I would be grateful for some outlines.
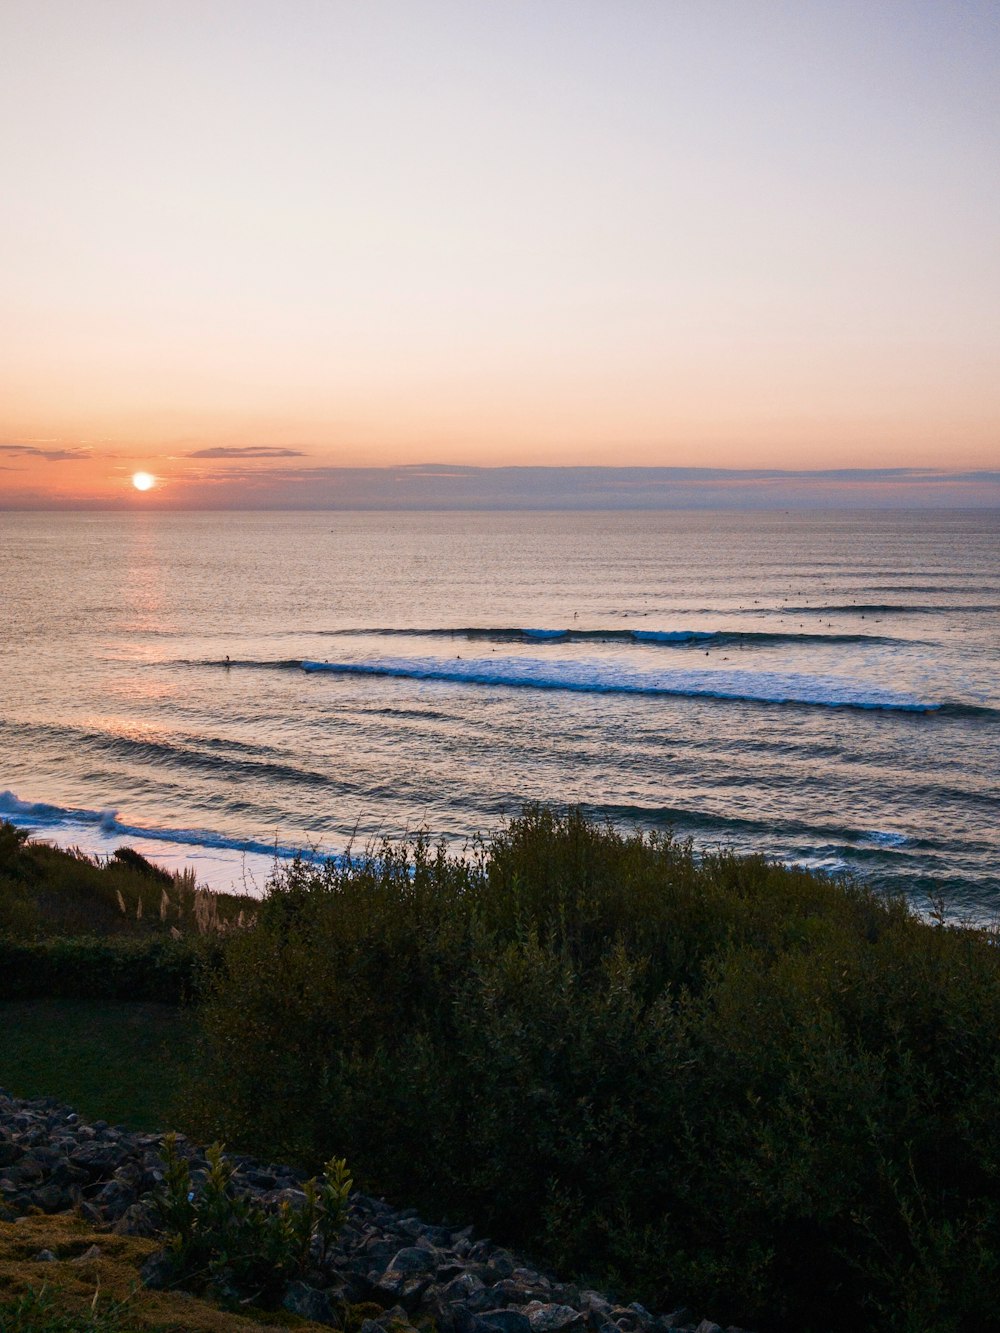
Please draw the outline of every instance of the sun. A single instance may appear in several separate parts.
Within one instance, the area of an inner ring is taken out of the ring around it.
[[[133,474],[131,479],[134,487],[140,491],[147,491],[155,485],[156,479],[154,475],[144,471],[138,471]]]

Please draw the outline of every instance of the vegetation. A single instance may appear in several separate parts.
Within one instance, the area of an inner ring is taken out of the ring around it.
[[[196,886],[193,870],[174,875],[157,867],[129,847],[121,847],[105,861],[30,841],[27,831],[0,820],[0,936],[21,941],[84,936],[141,939],[159,935],[171,937],[209,935],[243,924],[253,912],[247,897],[214,893]]]
[[[53,1216],[29,1216],[12,1225],[0,1226],[0,1333],[155,1333],[286,1333],[290,1327],[305,1333],[323,1333],[323,1326],[280,1312],[265,1312],[248,1305],[237,1312],[226,1311],[185,1291],[144,1289],[139,1271],[159,1241],[98,1231],[72,1213]],[[47,1249],[55,1258],[41,1261],[36,1256]]]
[[[313,1178],[304,1184],[304,1203],[296,1208],[286,1201],[276,1209],[268,1209],[251,1197],[237,1195],[232,1185],[233,1167],[224,1157],[222,1144],[214,1144],[207,1152],[209,1171],[199,1190],[193,1188],[188,1161],[177,1153],[175,1138],[168,1136],[164,1145],[164,1182],[154,1196],[177,1284],[212,1291],[230,1303],[274,1306],[288,1281],[302,1276],[326,1246],[336,1238],[345,1220],[352,1182],[343,1159],[328,1162],[320,1179]]]
[[[0,1069],[0,1085],[17,1096],[56,1096],[88,1115],[154,1130],[173,1120],[174,1090],[190,1054],[192,1022],[178,1002],[195,995],[202,980],[218,961],[221,934],[248,921],[253,911],[245,898],[197,890],[191,874],[171,875],[124,846],[105,862],[30,841],[25,831],[0,821]]]
[[[0,821],[0,1000],[50,997],[177,1002],[196,992],[206,972],[217,963],[221,935],[249,923],[255,906],[243,896],[213,893],[196,887],[192,872],[173,875],[155,866],[129,847],[120,848],[105,861],[30,841],[25,831]]]
[[[559,1268],[666,1307],[681,1302],[766,1331],[949,1333],[1000,1324],[1000,955],[995,934],[922,921],[901,901],[881,899],[862,887],[723,852],[702,856],[668,837],[627,836],[570,814],[531,808],[462,860],[422,841],[376,846],[347,865],[293,864],[277,876],[252,919],[238,898],[199,918],[187,883],[120,855],[108,865],[34,846],[0,824],[0,996],[49,995],[0,1005],[0,1081],[14,1091],[62,1096],[93,1114],[158,1128],[168,1120],[166,1089],[182,1064],[192,1069],[180,1124],[263,1155],[312,1165],[347,1156],[365,1188],[494,1234]],[[80,1269],[19,1259],[16,1281],[0,1251],[0,1330],[112,1329],[129,1300],[125,1328],[261,1328],[251,1310],[234,1317],[193,1302],[177,1317],[165,1292],[139,1294],[109,1267],[97,1306]],[[125,995],[200,996],[201,1041],[191,1054],[188,1011],[110,999]],[[11,1228],[38,1252],[30,1228],[60,1224],[40,1217]],[[150,1099],[127,1110],[129,1070]],[[106,1245],[141,1248],[150,1242],[115,1236]]]
[[[90,1119],[101,1119],[154,1133],[170,1123],[181,1127],[175,1093],[192,1056],[193,1038],[191,1013],[175,1005],[95,1000],[38,999],[0,1004],[0,1086],[17,1097],[56,1097]]]
[[[293,864],[272,883],[252,929],[225,937],[223,964],[203,1007],[203,1039],[189,1108],[202,1133],[225,1136],[263,1154],[317,1164],[345,1154],[366,1187],[482,1228],[551,1262],[656,1302],[682,1301],[727,1320],[771,1330],[892,1330],[909,1333],[995,1327],[1000,1298],[1000,955],[990,934],[925,924],[900,901],[884,901],[862,887],[723,852],[701,857],[670,837],[627,835],[537,808],[495,834],[469,861],[426,844],[381,845],[346,866]]]

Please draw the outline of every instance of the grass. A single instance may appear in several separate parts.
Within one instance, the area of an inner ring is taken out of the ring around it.
[[[0,1087],[17,1097],[56,1097],[90,1119],[100,1118],[135,1129],[157,1131],[176,1126],[175,1091],[190,1060],[193,1037],[191,1013],[175,1005],[50,999],[0,1002]]]
[[[31,841],[26,832],[0,820],[0,935],[20,940],[87,935],[146,937],[159,935],[184,936],[216,934],[243,923],[253,916],[254,903],[245,896],[217,893],[197,887],[193,872],[170,874],[126,846],[105,860]]]
[[[326,1327],[282,1312],[263,1312],[247,1309],[233,1314],[182,1291],[151,1291],[142,1287],[139,1270],[146,1257],[159,1246],[157,1241],[96,1231],[72,1213],[48,1217],[30,1216],[0,1227],[0,1333],[152,1333],[286,1333],[290,1327],[305,1333],[318,1333]],[[56,1256],[54,1261],[40,1261],[35,1257],[45,1249]],[[81,1258],[94,1246],[100,1253],[89,1259]]]

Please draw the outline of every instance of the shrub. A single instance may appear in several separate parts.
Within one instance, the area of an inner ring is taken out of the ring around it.
[[[329,1161],[320,1180],[314,1178],[304,1183],[304,1204],[296,1208],[286,1201],[270,1210],[250,1197],[237,1194],[232,1183],[233,1169],[218,1143],[208,1149],[209,1172],[199,1189],[193,1187],[188,1162],[177,1153],[175,1136],[167,1136],[163,1156],[164,1182],[151,1198],[158,1212],[178,1285],[211,1286],[217,1293],[244,1304],[250,1302],[268,1304],[276,1303],[289,1279],[300,1276],[338,1234],[344,1222],[351,1182],[344,1160]]]
[[[217,942],[212,939],[157,937],[147,939],[76,937],[26,941],[0,937],[0,1000],[51,998],[158,1001],[174,1003],[194,997],[221,955]]]
[[[253,905],[244,897],[198,889],[193,871],[172,874],[156,866],[131,848],[121,846],[105,861],[31,841],[25,831],[0,820],[0,935],[26,940],[84,935],[146,938],[158,935],[216,934],[242,924],[252,915]]]
[[[898,900],[883,900],[860,886],[725,852],[696,858],[690,844],[596,826],[578,815],[531,808],[462,861],[426,844],[380,845],[347,865],[291,866],[271,884],[254,928],[225,941],[223,963],[202,1009],[203,1040],[189,1105],[202,1131],[312,1163],[347,1154],[366,1187],[478,1225],[548,1260],[661,1303],[684,1301],[736,1322],[779,1330],[875,1329],[911,1333],[990,1327],[1000,1300],[1000,1125],[1000,956],[989,933],[929,926]]]

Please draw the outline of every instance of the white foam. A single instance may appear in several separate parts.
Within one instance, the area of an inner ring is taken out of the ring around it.
[[[551,661],[529,658],[448,658],[427,656],[414,658],[386,657],[337,662],[302,661],[303,671],[405,678],[456,683],[587,692],[699,697],[780,704],[789,703],[841,708],[880,709],[921,712],[937,709],[940,705],[871,683],[844,677],[718,669],[640,671],[600,660]]]
[[[262,890],[276,863],[299,856],[316,861],[327,859],[322,852],[230,837],[207,830],[146,827],[121,821],[116,811],[62,807],[42,802],[25,801],[9,790],[0,793],[0,816],[43,836],[45,840],[63,848],[77,848],[89,855],[110,855],[124,840],[150,859],[172,870],[194,869],[199,883],[217,890],[238,892]]]
[[[908,845],[912,840],[906,835],[901,833],[889,831],[872,830],[864,833],[864,841],[877,846],[888,847],[902,847]]]

